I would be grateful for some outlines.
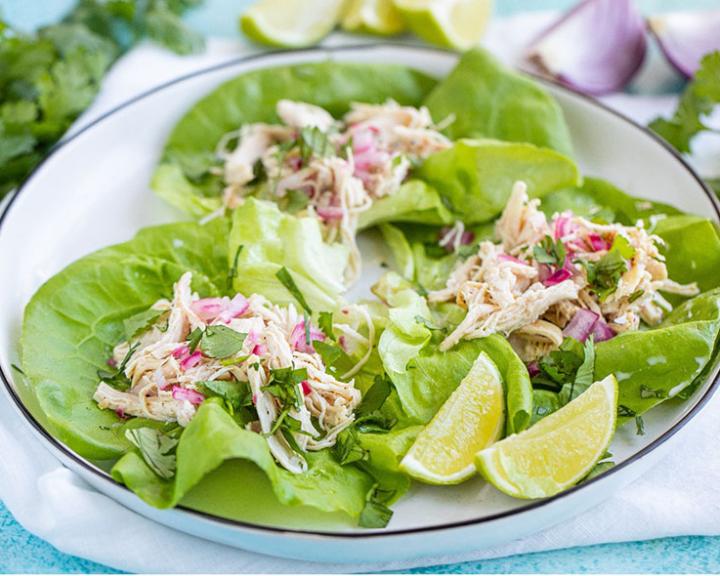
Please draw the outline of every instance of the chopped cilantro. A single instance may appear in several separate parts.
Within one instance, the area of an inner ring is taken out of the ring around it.
[[[327,136],[319,127],[314,126],[302,128],[299,140],[300,152],[304,166],[311,159],[313,155],[320,157],[326,157],[333,153],[334,149]]]
[[[644,384],[640,385],[640,398],[645,399],[655,398],[662,399],[667,397],[666,391],[659,389],[655,389],[651,388]]]
[[[262,389],[273,395],[285,405],[292,405],[299,408],[303,402],[303,394],[300,388],[300,383],[308,378],[307,368],[297,369],[293,369],[292,367],[270,370],[271,377],[269,383]]]
[[[326,337],[334,341],[336,338],[333,331],[333,316],[332,312],[323,311],[319,313],[318,324],[320,330],[324,333]]]
[[[237,248],[234,255],[232,264],[228,273],[227,280],[227,287],[228,291],[231,291],[233,287],[234,281],[237,275],[238,266],[239,258],[244,247],[241,243]]]
[[[188,335],[188,339],[187,339],[189,351],[190,353],[194,353],[198,346],[203,336],[204,332],[200,328],[196,328]]]
[[[366,528],[383,528],[388,524],[393,514],[392,510],[389,509],[386,504],[394,497],[396,491],[382,489],[375,485],[368,494],[365,506],[361,513],[359,520],[359,526]]]
[[[200,348],[204,355],[213,358],[228,358],[238,353],[243,347],[244,342],[247,335],[236,331],[224,325],[212,325],[207,326],[200,340]]]
[[[720,102],[720,51],[716,51],[706,55],[702,60],[700,66],[693,79],[687,86],[671,119],[659,118],[652,121],[649,126],[678,150],[686,153],[691,151],[691,141],[701,132],[713,130],[705,123],[705,119]]]
[[[585,342],[583,350],[583,360],[571,381],[564,384],[559,394],[559,398],[562,405],[566,404],[579,396],[591,386],[594,380],[595,351],[593,339],[591,335]]]
[[[115,371],[98,370],[97,375],[100,380],[112,387],[122,391],[128,390],[130,388],[131,382],[125,374],[125,369],[132,355],[138,347],[140,343],[136,343],[130,347],[120,364]]]
[[[635,253],[634,249],[624,237],[620,235],[616,235],[610,250],[605,254],[596,262],[579,261],[586,269],[589,283],[602,302],[616,290],[621,276],[628,270],[627,261],[633,257]]]
[[[164,479],[170,479],[175,475],[176,463],[176,458],[175,451],[179,440],[154,428],[146,427],[140,427],[138,428],[130,428],[125,430],[125,436],[129,442],[137,448],[147,465],[160,477]]]
[[[300,290],[288,270],[283,266],[276,274],[276,276],[285,287],[301,306],[305,312],[312,315],[312,311]]]
[[[538,263],[551,265],[560,268],[565,264],[566,251],[561,239],[555,240],[547,234],[542,240],[540,244],[536,245],[533,249],[533,256]]]
[[[358,441],[357,432],[354,425],[342,431],[338,436],[336,443],[333,448],[333,452],[338,461],[341,465],[345,465],[356,462],[367,460],[369,455],[367,451],[361,447]]]

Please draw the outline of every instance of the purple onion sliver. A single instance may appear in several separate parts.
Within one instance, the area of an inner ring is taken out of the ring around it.
[[[598,318],[594,325],[592,329],[592,334],[595,342],[600,342],[608,340],[616,336],[616,333],[610,327],[602,318]]]
[[[585,342],[588,337],[593,331],[593,329],[599,318],[599,315],[587,309],[578,309],[573,317],[563,331],[564,336],[573,338],[581,342]]]

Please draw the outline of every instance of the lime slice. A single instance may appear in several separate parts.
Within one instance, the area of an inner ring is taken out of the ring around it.
[[[477,454],[476,461],[477,468],[488,481],[501,491],[516,498],[541,498],[554,495],[577,483],[588,474],[607,449],[614,434],[617,412],[618,386],[615,376],[611,375],[589,387],[582,395],[521,433],[510,436]]]
[[[399,12],[395,7],[392,0],[351,0],[341,24],[344,30],[352,32],[382,35],[384,36],[398,34],[404,31],[405,24]]]
[[[409,28],[419,37],[430,43],[458,50],[465,50],[477,45],[483,34],[492,11],[492,0],[394,0],[395,4]]]
[[[432,484],[457,484],[467,479],[475,473],[474,458],[476,453],[498,439],[502,435],[505,409],[504,393],[501,376],[493,362],[486,353],[482,352],[475,361],[470,371],[427,426],[421,432],[400,464],[400,468],[415,479]]]
[[[241,29],[248,37],[257,42],[280,47],[301,47],[317,43],[330,33],[340,20],[345,2],[344,0],[261,0],[245,11],[240,20]]]

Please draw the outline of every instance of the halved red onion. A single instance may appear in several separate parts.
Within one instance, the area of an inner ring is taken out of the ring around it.
[[[194,390],[177,386],[173,386],[172,391],[172,395],[174,399],[179,400],[188,400],[191,404],[196,405],[202,404],[205,399],[204,395]]]
[[[616,336],[616,334],[604,320],[601,316],[595,323],[592,330],[592,334],[595,342],[600,342],[608,340]]]
[[[647,47],[643,17],[630,0],[585,0],[564,15],[546,30],[530,45],[526,57],[527,61],[542,73],[573,89],[593,95],[601,95],[620,90],[627,85],[642,65]]]
[[[676,12],[651,17],[647,21],[648,28],[656,38],[663,53],[672,66],[687,78],[694,76],[704,55],[714,51],[720,50],[720,10],[708,11]]]
[[[564,336],[573,338],[581,342],[585,342],[588,337],[593,331],[593,329],[599,318],[599,315],[587,309],[578,309],[574,316],[564,329],[563,334]]]

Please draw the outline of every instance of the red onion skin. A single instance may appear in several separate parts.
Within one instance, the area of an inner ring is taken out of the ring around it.
[[[531,43],[525,59],[537,70],[571,89],[593,96],[599,96],[618,91],[624,88],[641,68],[647,52],[647,45],[644,20],[631,0],[584,0],[562,16],[559,20],[545,30]],[[582,44],[573,44],[572,31],[567,42],[566,50],[580,51],[573,71],[553,70],[553,62],[548,62],[544,57],[542,51],[543,44],[554,35],[562,34],[566,24],[583,17],[588,20],[586,42],[599,37],[598,43],[594,47],[596,52],[581,53]],[[597,26],[597,22],[606,22],[613,19],[616,27],[614,37],[602,37],[605,31]],[[596,76],[592,78],[592,72],[596,72]]]

